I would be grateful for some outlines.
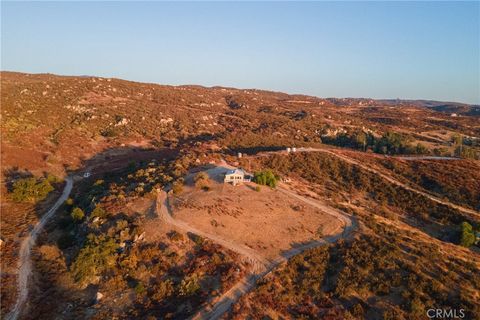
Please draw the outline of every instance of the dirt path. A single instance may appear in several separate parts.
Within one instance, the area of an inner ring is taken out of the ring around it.
[[[27,237],[23,240],[20,248],[18,265],[19,271],[17,280],[18,292],[16,304],[11,312],[6,317],[7,320],[16,320],[25,310],[25,304],[27,303],[28,293],[28,281],[31,275],[32,268],[31,253],[32,248],[34,247],[38,236],[58,208],[63,204],[70,194],[73,186],[73,179],[70,177],[65,178],[66,184],[61,196],[49,210],[48,212],[44,214]]]
[[[383,173],[366,165],[361,163],[358,161],[343,155],[341,155],[329,150],[315,149],[311,151],[319,151],[328,153],[340,158],[345,161],[349,163],[353,164],[365,170],[376,174],[391,183],[401,187],[409,191],[416,193],[425,197],[437,203],[445,205],[467,214],[475,216],[480,219],[480,214],[479,212],[450,202],[446,200],[441,199],[426,192],[417,189],[399,181],[390,176]],[[419,159],[424,159],[420,155]]]
[[[308,242],[284,252],[273,261],[269,261],[261,256],[253,250],[249,248],[201,231],[194,228],[182,221],[176,220],[172,217],[167,195],[164,191],[159,192],[157,198],[157,211],[160,217],[168,223],[185,231],[194,233],[212,240],[231,250],[243,255],[252,263],[253,269],[230,289],[221,296],[217,298],[212,307],[206,307],[193,316],[192,319],[218,319],[228,311],[234,303],[256,286],[257,281],[268,274],[280,264],[308,249],[334,242],[340,238],[345,237],[351,233],[356,227],[356,223],[352,221],[348,215],[315,200],[311,200],[297,194],[281,186],[277,190],[319,209],[343,222],[344,226],[343,232],[323,239]]]
[[[365,170],[375,174],[381,177],[387,181],[391,183],[401,187],[409,191],[416,193],[425,197],[433,201],[443,205],[448,206],[464,213],[470,215],[480,218],[480,212],[476,211],[472,209],[461,206],[439,198],[426,192],[417,189],[399,181],[388,175],[381,172],[358,161],[354,159],[344,155],[336,153],[334,150],[327,149],[311,148],[298,148],[296,152],[321,152],[329,154],[339,158],[349,163],[357,166]],[[423,156],[413,156],[408,159],[424,160],[426,158]],[[266,152],[263,154],[287,153],[283,151],[278,151],[276,152]]]
[[[386,157],[389,158],[399,159],[406,160],[440,160],[451,161],[462,160],[462,158],[453,157],[433,156],[388,156]]]
[[[166,223],[174,226],[186,232],[190,232],[205,238],[207,238],[247,258],[248,261],[253,264],[253,268],[256,272],[260,272],[264,269],[264,265],[268,264],[268,261],[249,247],[229,241],[218,236],[204,232],[193,227],[182,221],[174,219],[172,215],[172,211],[165,191],[160,191],[157,196],[157,213],[161,219],[163,219]]]
[[[345,213],[329,206],[317,200],[306,198],[288,189],[281,183],[278,188],[279,191],[317,208],[322,211],[342,221],[344,227],[341,233],[318,240],[314,240],[296,247],[284,252],[277,258],[273,261],[266,261],[252,250],[247,247],[249,254],[246,254],[243,249],[239,251],[239,246],[215,236],[204,233],[189,226],[184,222],[175,220],[167,210],[171,212],[165,195],[164,197],[165,207],[163,216],[167,218],[167,222],[180,228],[203,236],[211,239],[238,253],[243,254],[250,258],[262,263],[262,267],[257,267],[243,278],[229,290],[220,297],[219,297],[211,308],[207,307],[202,310],[191,319],[218,319],[226,313],[234,303],[235,303],[245,294],[254,288],[258,280],[265,276],[282,263],[287,261],[292,257],[308,249],[334,242],[351,234],[357,227],[357,222]],[[422,191],[416,189],[370,167],[356,160],[327,149],[299,148],[297,152],[322,152],[330,154],[370,172],[376,174],[391,183],[421,195],[433,201],[456,209],[464,213],[480,216],[480,214],[474,210],[457,205],[444,200]],[[423,160],[427,157],[422,156],[418,157],[409,157],[409,160],[417,159]],[[285,153],[282,151],[278,152],[267,152],[257,156],[262,156],[272,153]],[[434,158],[438,160],[454,160],[451,158]],[[433,159],[432,156],[427,159]]]

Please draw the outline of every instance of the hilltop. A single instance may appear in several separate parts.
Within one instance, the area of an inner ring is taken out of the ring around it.
[[[43,74],[27,74],[2,72],[2,150],[3,167],[16,166],[37,172],[44,170],[61,173],[64,167],[77,168],[82,160],[110,147],[126,145],[133,146],[172,146],[180,144],[213,141],[221,148],[235,149],[262,146],[306,145],[320,142],[323,138],[359,130],[379,136],[389,130],[402,133],[414,143],[419,142],[434,150],[450,151],[452,134],[461,134],[467,138],[480,136],[478,117],[459,114],[453,118],[450,113],[440,112],[419,106],[413,102],[403,102],[399,105],[368,99],[328,99],[256,90],[242,90],[230,88],[190,86],[168,86],[94,77],[72,77]]]

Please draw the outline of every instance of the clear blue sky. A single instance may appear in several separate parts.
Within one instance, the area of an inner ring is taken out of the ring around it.
[[[415,98],[480,103],[480,2],[245,2],[241,3],[215,2],[178,3],[160,2],[57,2],[53,3],[31,2],[2,2],[2,70],[18,71],[35,73],[46,72],[69,75],[94,75],[165,84],[183,84],[218,85],[245,88],[257,88],[330,97]]]

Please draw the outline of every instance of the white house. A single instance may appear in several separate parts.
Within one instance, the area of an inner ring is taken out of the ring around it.
[[[252,178],[249,174],[242,169],[235,168],[237,169],[229,170],[225,173],[224,182],[225,183],[230,183],[234,185],[245,182],[250,182]]]

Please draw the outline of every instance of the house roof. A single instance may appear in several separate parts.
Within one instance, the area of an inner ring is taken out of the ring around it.
[[[232,174],[238,175],[236,174],[241,175],[245,175],[245,171],[244,171],[241,169],[235,168],[237,169],[229,170],[227,171],[226,175],[234,175]]]

